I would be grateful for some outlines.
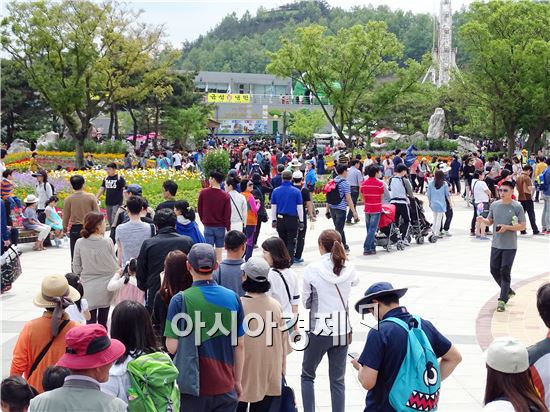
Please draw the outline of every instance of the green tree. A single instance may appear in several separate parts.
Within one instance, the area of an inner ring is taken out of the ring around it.
[[[50,130],[60,131],[56,116],[40,97],[39,93],[31,87],[25,77],[21,75],[16,63],[12,60],[6,59],[1,59],[1,100],[2,104],[1,121],[3,128],[5,128],[5,139],[1,139],[9,145],[15,138],[21,138],[27,140],[34,140],[44,133]]]
[[[298,146],[298,151],[301,152],[302,144],[310,141],[313,137],[314,133],[318,133],[326,123],[326,119],[324,113],[320,110],[314,110],[303,109],[291,113],[288,130],[292,136],[296,138]]]
[[[548,124],[548,98],[550,89],[548,75],[548,43],[550,39],[550,4],[525,0],[515,1],[494,0],[487,3],[472,3],[467,22],[460,30],[460,36],[470,57],[468,70],[462,77],[464,88],[472,99],[496,116],[503,125],[506,135],[508,154],[512,155],[516,145],[516,135],[521,128],[534,129],[530,145],[534,144]]]
[[[347,146],[351,148],[355,122],[360,114],[361,102],[365,99],[380,77],[393,75],[398,69],[397,59],[402,55],[403,47],[394,34],[388,32],[386,24],[382,22],[369,22],[366,27],[357,25],[347,29],[340,29],[336,35],[326,35],[327,28],[315,25],[297,29],[294,40],[284,39],[282,49],[270,54],[272,61],[268,66],[268,72],[283,77],[290,77],[303,83],[320,103],[321,108],[330,124]],[[321,100],[323,94],[330,102],[332,107]]]
[[[192,138],[195,145],[200,145],[209,132],[207,126],[209,114],[205,106],[200,106],[196,105],[186,109],[172,108],[166,110],[163,118],[162,127],[162,132],[165,137],[175,142],[176,147],[183,147],[187,145],[189,139]]]
[[[97,4],[91,1],[64,0],[56,3],[43,0],[28,2],[11,2],[8,6],[8,16],[3,20],[2,43],[6,52],[11,56],[31,85],[39,91],[42,97],[61,118],[69,132],[75,140],[77,167],[83,166],[83,145],[92,128],[91,121],[102,111],[110,106],[117,92],[132,74],[132,67],[142,54],[149,54],[152,48],[157,49],[155,41],[160,41],[160,29],[147,27],[136,22],[139,14],[124,9],[112,2]],[[159,33],[152,42],[145,42],[152,32]]]

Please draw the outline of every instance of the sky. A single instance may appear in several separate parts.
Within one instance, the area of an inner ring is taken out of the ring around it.
[[[235,12],[240,18],[248,9],[253,16],[261,5],[268,9],[277,7],[292,2],[292,0],[264,0],[260,1],[254,0],[205,0],[201,1],[193,0],[154,1],[126,0],[129,7],[143,10],[142,19],[150,24],[165,25],[168,40],[175,47],[180,47],[183,42],[187,40],[191,41],[215,26],[228,14]],[[386,5],[393,9],[409,10],[415,13],[435,13],[439,8],[439,0],[328,0],[329,5],[348,9],[354,6],[358,6],[372,4],[373,6]],[[452,0],[453,11],[470,4],[473,0]]]

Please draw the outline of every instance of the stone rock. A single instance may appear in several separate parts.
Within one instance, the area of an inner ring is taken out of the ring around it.
[[[48,146],[52,144],[56,144],[58,142],[59,138],[59,134],[55,132],[51,131],[50,131],[41,136],[37,141],[37,148],[45,148]]]
[[[445,120],[445,114],[443,108],[436,108],[433,115],[430,117],[428,130],[427,135],[427,139],[438,139],[443,138],[444,134]]]
[[[423,141],[427,138],[426,137],[422,132],[418,131],[416,132],[410,136],[410,141],[414,142],[419,141]]]
[[[461,152],[477,152],[478,150],[477,146],[476,146],[471,138],[464,136],[458,136],[458,151]]]
[[[28,142],[24,140],[20,139],[17,139],[13,140],[8,150],[7,151],[8,154],[17,153],[28,151],[30,151],[30,147]]]

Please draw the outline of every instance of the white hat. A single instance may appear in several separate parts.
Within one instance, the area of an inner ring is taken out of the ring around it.
[[[27,204],[33,204],[38,202],[38,198],[34,195],[32,194],[30,194],[26,196],[23,202]]]
[[[300,167],[301,165],[301,164],[298,159],[294,158],[290,163],[290,166],[293,167]]]
[[[293,172],[292,177],[294,179],[302,179],[303,177],[303,173],[300,171],[298,170]]]
[[[486,354],[486,362],[489,367],[499,372],[511,374],[521,373],[529,369],[529,359],[528,352],[525,346],[516,339],[512,337],[501,337],[495,339],[488,348]]]

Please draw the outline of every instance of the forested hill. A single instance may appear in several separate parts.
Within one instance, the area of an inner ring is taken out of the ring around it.
[[[291,37],[297,27],[313,24],[320,24],[335,32],[342,28],[377,20],[386,22],[390,31],[396,34],[405,47],[405,58],[419,59],[432,48],[433,26],[432,16],[425,14],[415,14],[399,10],[393,11],[385,6],[374,7],[370,6],[355,7],[349,10],[333,7],[322,1],[301,1],[270,10],[260,7],[254,16],[247,11],[240,19],[233,13],[227,16],[213,29],[193,42],[184,45],[178,68],[190,70],[220,71],[264,73],[269,60],[265,52],[277,50],[280,46],[280,37]],[[455,13],[455,21],[461,21],[463,13]],[[457,31],[455,26],[455,37]]]

